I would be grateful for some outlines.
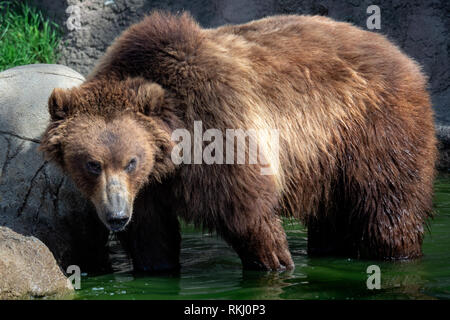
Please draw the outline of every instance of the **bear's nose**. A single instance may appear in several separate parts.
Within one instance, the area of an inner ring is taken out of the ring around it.
[[[123,229],[126,225],[128,222],[129,218],[123,211],[119,212],[115,212],[109,211],[106,215],[106,220],[109,226],[112,231],[119,231]]]

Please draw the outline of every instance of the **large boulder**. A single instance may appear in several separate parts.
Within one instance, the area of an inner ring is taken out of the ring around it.
[[[36,0],[37,5],[46,11],[51,18],[61,25],[63,32],[63,41],[61,63],[71,67],[86,76],[97,60],[116,37],[126,28],[139,20],[152,9],[168,10],[173,12],[188,11],[196,18],[203,27],[214,27],[226,24],[242,23],[274,14],[308,14],[325,15],[338,20],[351,22],[367,30],[368,7],[375,3],[371,0],[358,1],[352,0],[343,1],[327,0],[306,0],[302,1],[292,0],[240,0],[220,1],[198,0],[92,0],[88,1],[70,0],[53,1],[49,0]],[[421,1],[388,0],[379,2],[381,22],[381,29],[375,31],[386,35],[397,44],[408,54],[422,65],[430,80],[430,89],[438,123],[450,125],[450,58],[448,51],[450,44],[450,0]]]
[[[48,124],[49,118],[47,107],[48,98],[54,87],[67,88],[81,84],[84,80],[83,76],[67,67],[59,65],[44,65],[36,64],[9,69],[0,73],[0,226],[7,226],[19,234],[36,237],[48,246],[60,266],[65,270],[70,265],[79,265],[82,271],[99,270],[108,270],[108,253],[105,244],[109,234],[98,219],[90,203],[84,199],[76,189],[70,179],[63,175],[60,170],[44,160],[41,153],[37,149],[40,137]]]
[[[59,298],[70,298],[73,291],[72,283],[64,275],[57,264],[52,254],[49,250],[41,241],[34,237],[26,237],[14,232],[8,228],[4,227],[0,227],[0,299],[25,299],[46,297]]]

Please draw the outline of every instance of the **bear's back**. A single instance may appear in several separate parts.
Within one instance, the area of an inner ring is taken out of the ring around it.
[[[266,18],[239,25],[228,25],[210,30],[213,39],[217,39],[217,35],[233,35],[245,40],[249,47],[254,46],[264,51],[266,59],[272,60],[275,64],[286,63],[290,69],[296,68],[307,68],[312,77],[317,76],[315,80],[323,81],[336,79],[343,72],[342,76],[346,77],[353,73],[368,81],[379,81],[388,84],[387,88],[393,88],[404,87],[406,78],[413,91],[426,89],[426,77],[422,74],[421,69],[413,60],[408,57],[394,44],[381,34],[364,30],[349,23],[335,21],[329,18],[320,16],[292,15],[280,15]]]

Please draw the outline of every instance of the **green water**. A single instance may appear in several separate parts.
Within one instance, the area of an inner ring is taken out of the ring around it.
[[[135,276],[130,271],[130,265],[126,263],[117,266],[117,273],[99,276],[82,275],[81,289],[77,291],[77,299],[450,299],[450,176],[442,176],[436,181],[435,196],[435,208],[437,215],[430,224],[430,231],[426,235],[423,247],[424,257],[416,261],[402,262],[385,262],[336,258],[309,258],[306,253],[306,230],[298,224],[286,224],[290,248],[296,267],[294,271],[281,273],[271,272],[243,272],[237,255],[224,242],[213,235],[205,235],[188,227],[184,229],[181,255],[182,269],[178,276]],[[367,267],[374,264],[381,268],[381,290],[368,290],[366,284],[367,276]]]

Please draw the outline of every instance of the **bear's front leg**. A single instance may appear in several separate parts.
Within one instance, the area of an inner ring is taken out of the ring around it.
[[[229,166],[221,169],[225,169],[216,187],[208,190],[216,193],[211,197],[217,206],[215,212],[221,212],[215,226],[217,231],[234,249],[240,257],[244,269],[253,270],[277,270],[294,269],[294,264],[289,251],[287,239],[280,219],[277,214],[279,200],[273,176],[261,175],[259,166]]]
[[[262,216],[249,220],[233,230],[228,230],[222,233],[223,238],[232,246],[239,256],[242,262],[244,270],[268,270],[272,271],[279,270],[294,269],[294,264],[289,249],[285,233],[280,220],[276,215],[262,215]]]
[[[167,272],[178,271],[180,267],[179,259],[180,251],[181,238],[179,222],[175,214],[171,209],[170,205],[161,199],[167,198],[167,194],[161,192],[155,188],[148,187],[141,191],[135,201],[132,219],[125,231],[118,234],[119,239],[132,260],[135,271],[152,272]]]

